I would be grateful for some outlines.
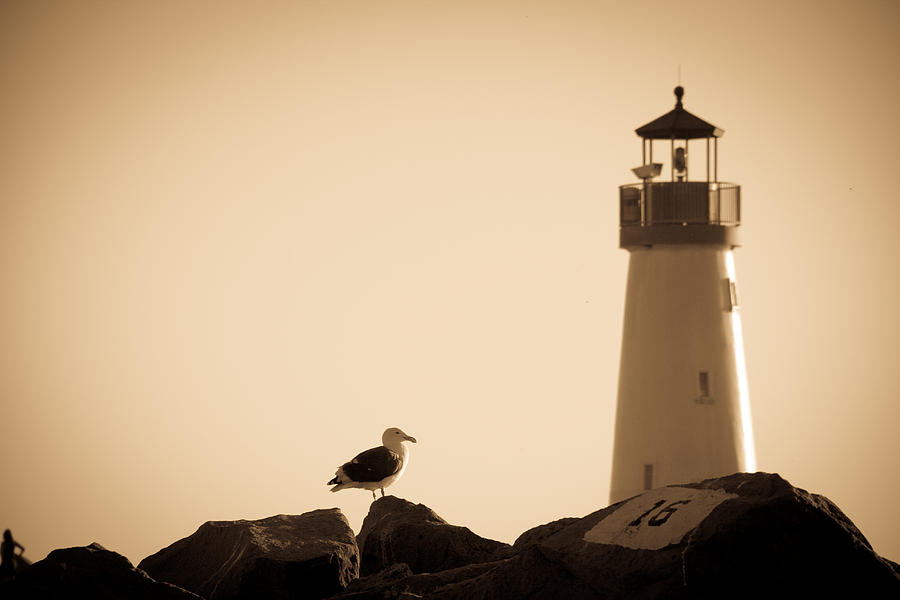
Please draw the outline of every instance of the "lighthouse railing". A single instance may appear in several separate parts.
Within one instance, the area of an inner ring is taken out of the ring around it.
[[[637,226],[702,224],[726,226],[737,226],[741,223],[740,185],[722,182],[648,182],[642,183],[620,185],[620,225],[624,227]]]

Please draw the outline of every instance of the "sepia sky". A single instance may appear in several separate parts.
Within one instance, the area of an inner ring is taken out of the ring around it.
[[[247,519],[339,506],[358,530],[372,497],[360,489],[331,494],[326,484],[339,464],[378,442],[384,428],[396,425],[417,438],[405,476],[389,490],[485,537],[511,542],[529,527],[567,516],[582,516],[607,505],[627,254],[618,248],[617,186],[633,182],[642,147],[633,129],[672,109],[679,70],[686,109],[726,130],[719,144],[719,178],[743,186],[743,247],[735,251],[759,469],[835,501],[883,556],[900,562],[900,234],[900,4],[893,0],[781,2],[507,2],[459,1],[65,2],[5,0],[0,9],[0,528],[10,527],[33,561],[55,548],[98,542],[136,562],[212,520]]]

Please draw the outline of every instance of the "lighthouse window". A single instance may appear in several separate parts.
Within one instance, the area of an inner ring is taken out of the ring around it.
[[[722,280],[722,286],[724,297],[725,311],[732,312],[739,308],[739,304],[736,285],[735,281],[729,277]]]
[[[699,388],[701,396],[709,396],[709,373],[706,371],[699,371]]]
[[[710,390],[709,371],[699,371],[698,376],[698,387],[699,394],[695,401],[699,404],[712,404],[713,400],[710,394]]]
[[[653,488],[653,464],[645,464],[643,467],[643,478],[644,490],[649,490]]]
[[[732,278],[727,278],[723,281],[724,285],[726,310],[733,312],[739,308],[739,303],[736,285],[736,283]]]

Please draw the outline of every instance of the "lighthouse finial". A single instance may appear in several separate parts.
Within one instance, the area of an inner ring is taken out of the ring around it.
[[[677,100],[676,103],[676,108],[682,108],[682,98],[684,94],[684,88],[679,85],[673,90]]]

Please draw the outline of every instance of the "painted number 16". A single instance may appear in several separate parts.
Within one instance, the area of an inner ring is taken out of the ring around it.
[[[691,503],[690,499],[673,501],[667,506],[660,510],[647,521],[648,526],[662,526],[677,510],[677,506]],[[665,499],[658,501],[649,509],[628,524],[628,528],[632,528],[640,526],[644,518],[667,502]]]

